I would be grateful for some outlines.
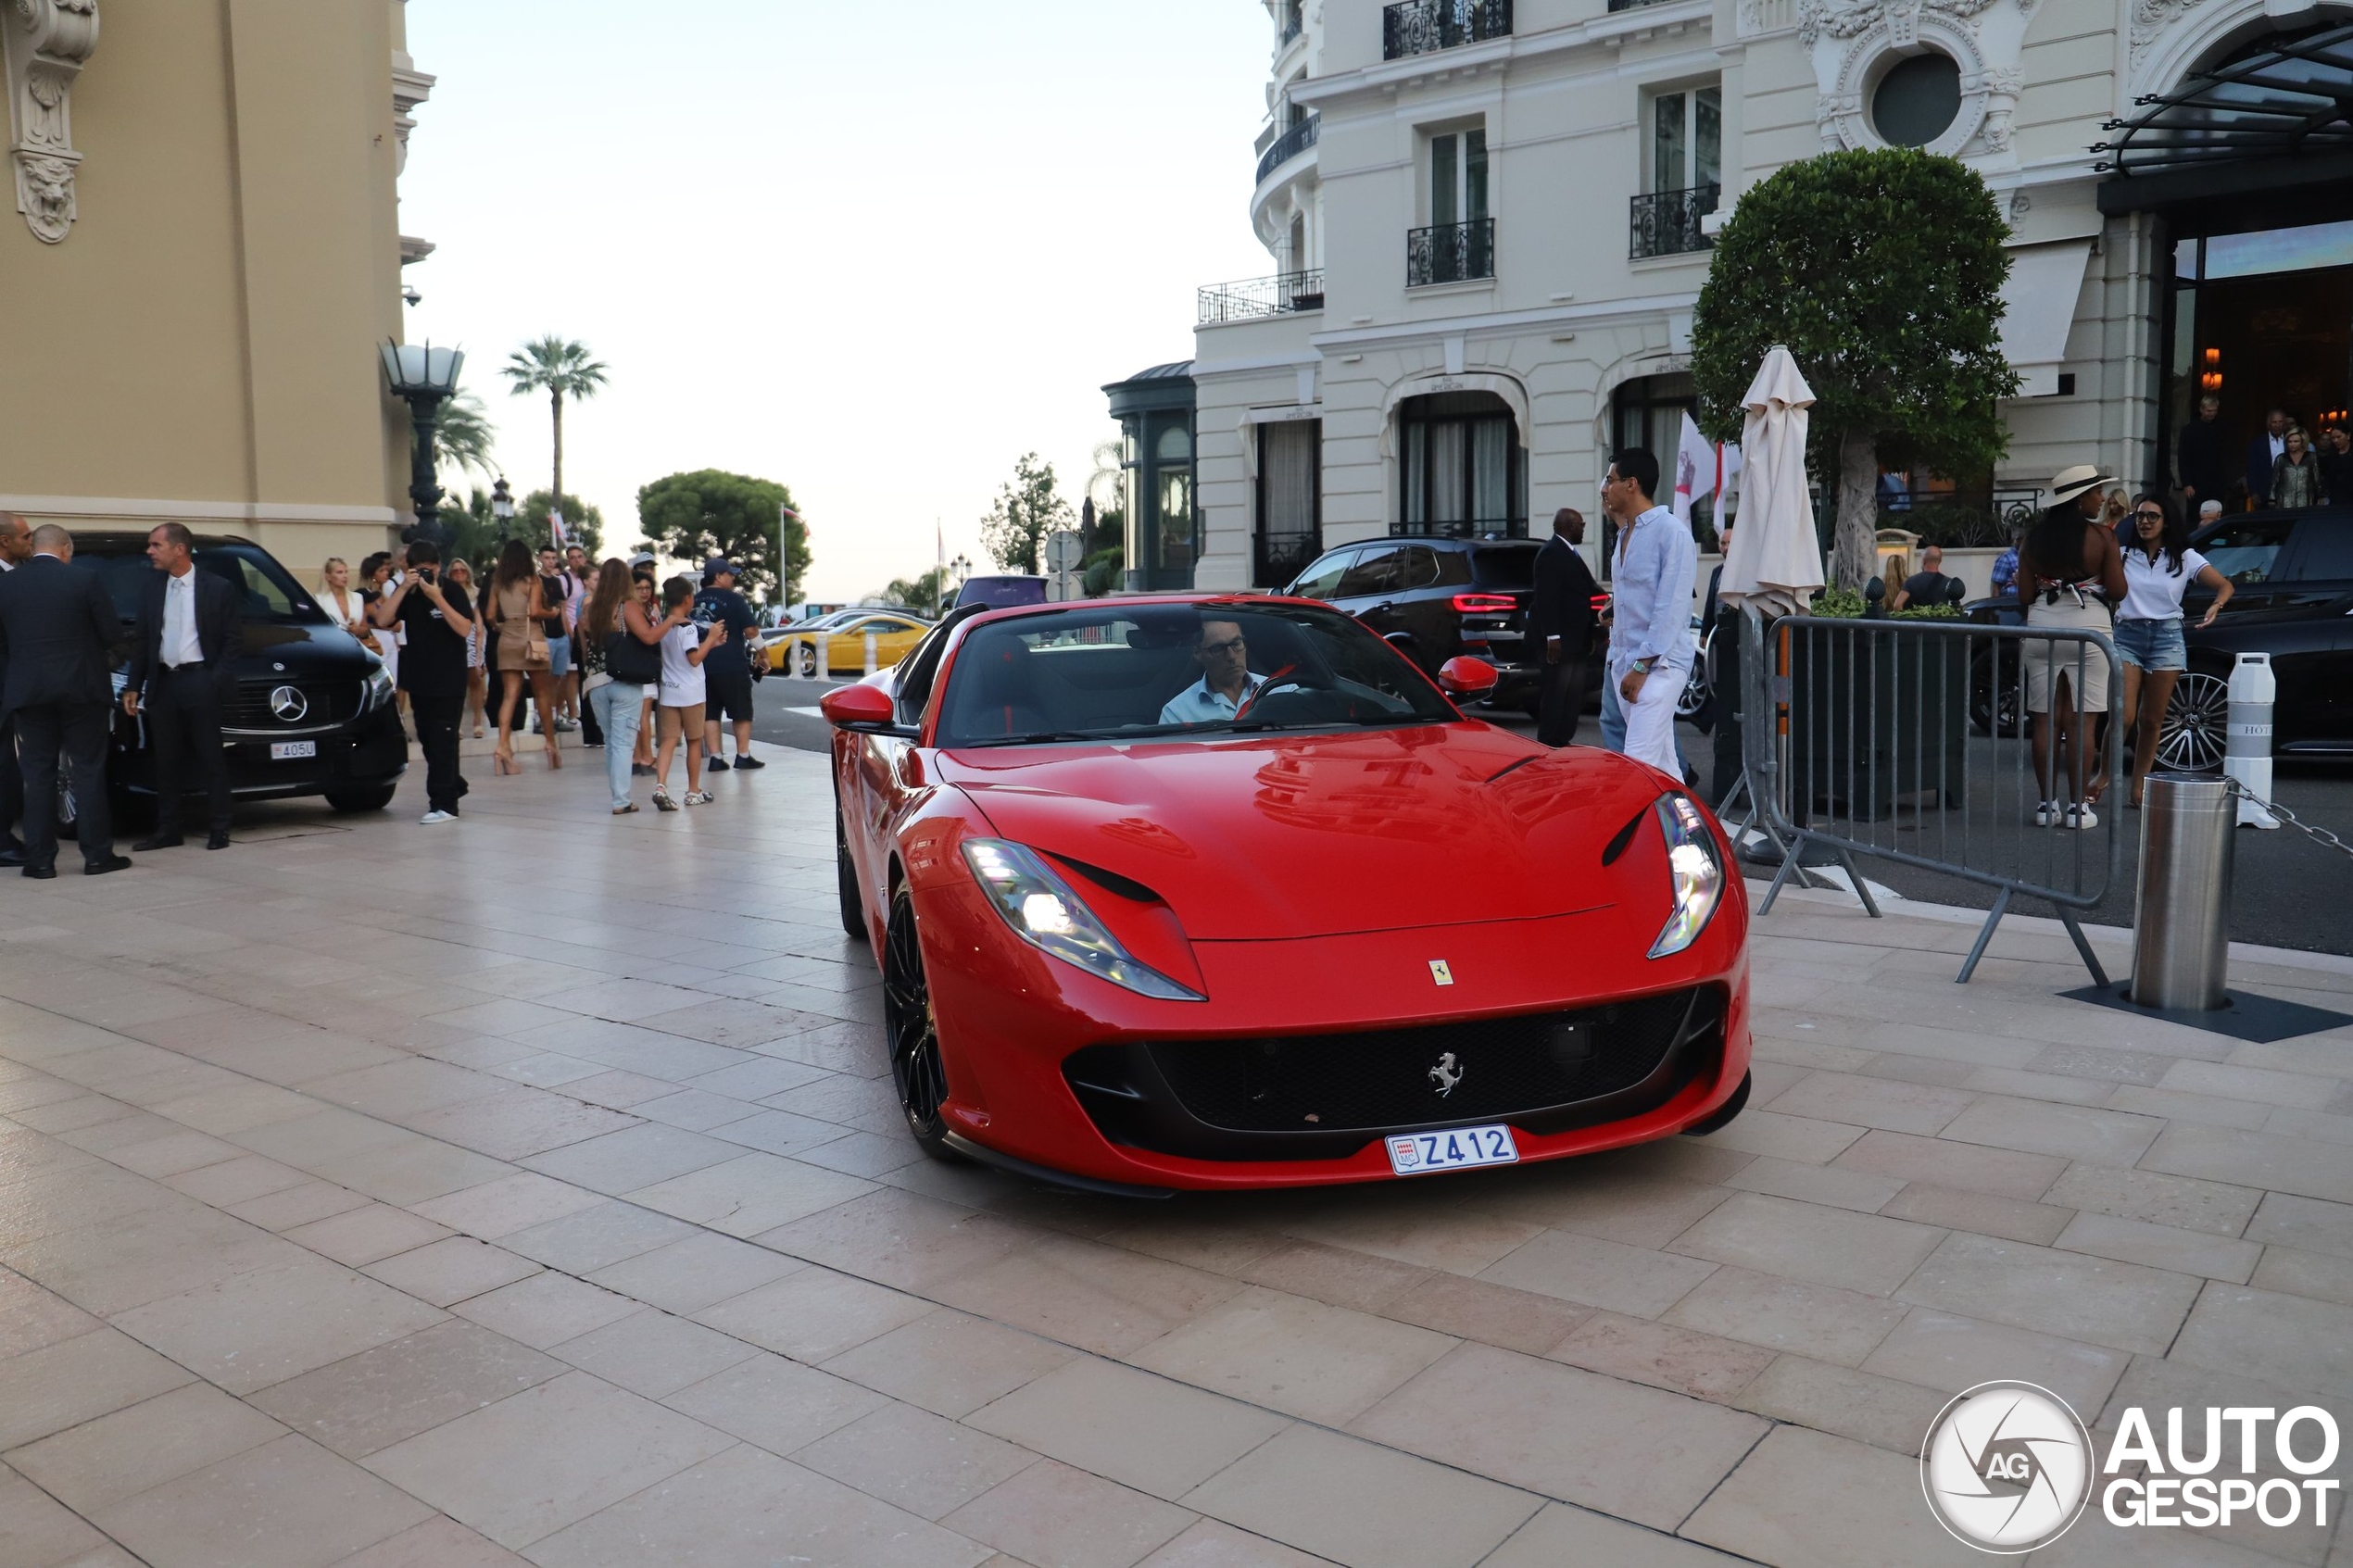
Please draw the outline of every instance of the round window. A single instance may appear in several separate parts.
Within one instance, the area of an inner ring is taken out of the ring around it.
[[[1924,146],[1946,132],[1959,113],[1960,100],[1959,69],[1950,57],[1940,54],[1925,53],[1900,60],[1883,77],[1872,95],[1871,111],[1875,130],[1882,140],[1894,146]]]

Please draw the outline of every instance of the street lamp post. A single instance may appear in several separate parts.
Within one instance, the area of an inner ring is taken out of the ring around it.
[[[497,525],[497,535],[501,550],[508,539],[516,510],[509,483],[502,474],[494,483],[491,508]]]
[[[444,493],[438,483],[434,425],[438,408],[455,391],[464,358],[462,350],[403,345],[388,340],[379,348],[391,393],[409,404],[413,423],[411,498],[418,517],[412,537],[445,545],[447,533],[437,514]]]

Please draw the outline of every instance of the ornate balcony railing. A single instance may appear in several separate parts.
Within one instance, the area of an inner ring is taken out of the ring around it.
[[[1212,324],[1295,312],[1320,311],[1324,306],[1324,282],[1322,269],[1312,269],[1264,278],[1204,286],[1198,291],[1199,324]]]
[[[1631,200],[1629,258],[1658,257],[1693,252],[1712,247],[1713,241],[1703,232],[1702,219],[1717,207],[1721,186],[1713,182],[1691,188],[1636,195]]]
[[[1294,157],[1316,145],[1319,138],[1320,116],[1311,116],[1287,132],[1268,147],[1258,162],[1256,181],[1263,183],[1276,169]]]
[[[1252,586],[1264,589],[1279,589],[1290,583],[1323,551],[1319,533],[1254,533],[1252,539]]]
[[[1299,37],[1303,29],[1303,15],[1298,8],[1290,10],[1283,21],[1278,41],[1278,50],[1287,46]]]
[[[1402,0],[1384,8],[1384,58],[1394,60],[1505,36],[1513,31],[1512,0]]]
[[[1413,230],[1408,233],[1407,287],[1414,287],[1489,279],[1494,276],[1493,243],[1494,220],[1491,219]]]
[[[1639,8],[1650,5],[1665,3],[1665,0],[1607,0],[1607,10],[1614,13]]]

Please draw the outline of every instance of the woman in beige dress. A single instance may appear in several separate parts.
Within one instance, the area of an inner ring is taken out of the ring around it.
[[[512,747],[515,710],[528,675],[535,702],[542,714],[553,712],[554,684],[550,671],[549,649],[543,628],[547,610],[543,602],[535,565],[528,546],[520,539],[509,539],[488,588],[488,617],[497,630],[497,661],[503,690],[498,711],[498,737],[493,761],[500,775],[521,772]],[[558,735],[550,725],[544,740],[550,770],[562,767]]]

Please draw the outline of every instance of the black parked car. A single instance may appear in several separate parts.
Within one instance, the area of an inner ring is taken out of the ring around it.
[[[1536,711],[1541,663],[1525,642],[1539,543],[1526,540],[1390,537],[1337,546],[1320,555],[1282,593],[1329,602],[1389,639],[1433,678],[1445,660],[1465,653],[1496,664],[1500,680],[1486,702],[1491,706]],[[1602,660],[1588,660],[1589,695],[1598,695]]]
[[[240,800],[322,796],[339,812],[376,811],[387,806],[407,766],[408,747],[391,680],[380,660],[335,624],[276,559],[256,544],[234,536],[199,534],[195,541],[195,569],[228,578],[242,592],[243,649],[233,671],[234,694],[224,716],[224,740],[233,794]],[[73,569],[102,572],[123,621],[123,640],[114,651],[115,684],[119,697],[142,594],[155,570],[146,558],[145,533],[76,531]],[[116,802],[154,798],[154,768],[144,721],[132,719],[114,709],[108,784]],[[59,800],[61,819],[71,822],[70,797]]]
[[[2230,515],[2193,536],[2192,545],[2236,585],[2233,596],[2210,629],[2196,629],[2212,596],[2193,585],[2184,601],[2189,671],[2177,683],[2168,710],[2158,759],[2168,768],[2206,769],[2219,766],[2227,749],[2228,681],[2238,652],[2269,652],[2277,684],[2273,744],[2276,756],[2353,757],[2353,509],[2333,508]],[[1981,653],[1973,677],[1973,714],[1982,732],[1992,728],[1995,694],[1990,657]],[[2024,617],[2014,596],[1977,600],[1968,607],[1970,619],[1988,623],[2021,624]],[[2012,670],[1999,684],[2002,733],[2016,734],[2016,678]]]

